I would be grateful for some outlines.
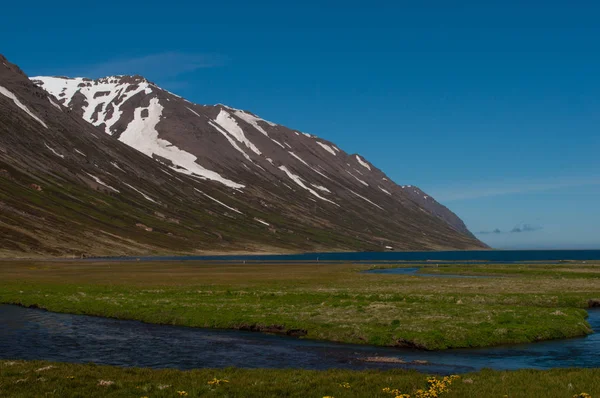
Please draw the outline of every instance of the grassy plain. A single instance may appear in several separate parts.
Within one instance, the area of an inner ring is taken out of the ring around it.
[[[428,268],[423,272],[485,274],[490,278],[440,278],[394,275],[365,274],[359,272],[374,266],[338,263],[322,264],[229,264],[200,262],[2,261],[0,265],[0,302],[41,307],[52,311],[103,316],[174,325],[262,330],[275,330],[294,335],[306,334],[307,338],[391,346],[413,346],[429,349],[442,349],[458,347],[476,347],[578,336],[591,332],[584,309],[590,299],[600,298],[600,264],[587,263],[499,265],[456,265]]]
[[[52,363],[37,361],[5,361],[0,361],[0,396],[25,397],[175,397],[183,396],[192,397],[326,397],[344,398],[357,397],[374,397],[389,398],[395,396],[381,391],[387,387],[415,396],[415,391],[426,387],[428,376],[412,371],[357,371],[335,370],[327,371],[244,369],[205,369],[189,371],[141,369],[88,365]],[[600,369],[559,369],[547,371],[524,370],[505,372],[485,370],[475,373],[463,375],[452,383],[448,392],[441,394],[441,398],[465,397],[480,398],[517,398],[521,397],[570,398],[584,392],[594,397],[600,396]],[[229,380],[218,386],[211,386],[207,383],[215,378]]]

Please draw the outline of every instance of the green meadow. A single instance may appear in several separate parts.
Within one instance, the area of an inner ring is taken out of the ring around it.
[[[305,338],[386,346],[410,346],[431,350],[464,347],[479,347],[582,336],[593,332],[586,320],[586,308],[591,300],[600,298],[600,264],[453,265],[445,267],[428,267],[422,272],[481,275],[489,278],[443,278],[361,273],[373,265],[296,263],[276,264],[231,264],[192,262],[129,262],[0,261],[0,302],[38,307],[57,312],[94,315],[171,325],[275,331]]]
[[[416,398],[418,390],[427,390],[429,376],[413,371],[357,371],[335,370],[328,371],[247,369],[228,368],[224,369],[202,369],[190,371],[161,370],[55,363],[36,361],[16,361],[0,360],[0,396],[15,397],[197,397],[319,397],[349,398],[354,397],[372,397],[389,398],[397,395],[384,392],[385,387]],[[447,398],[458,397],[487,398],[519,397],[568,398],[584,393],[595,397],[600,396],[600,369],[559,369],[546,371],[525,370],[505,372],[487,370],[459,376],[439,397]],[[216,378],[223,381],[218,384],[208,384]]]

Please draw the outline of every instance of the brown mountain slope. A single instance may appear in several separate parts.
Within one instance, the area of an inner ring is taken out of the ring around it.
[[[257,119],[253,115],[222,106],[206,107],[189,103],[138,77],[123,77],[127,86],[95,91],[89,98],[78,88],[71,93],[54,98],[31,82],[18,68],[2,57],[0,68],[0,249],[6,256],[17,253],[106,255],[251,251],[380,250],[386,246],[409,250],[484,247],[468,233],[458,218],[449,222],[407,195],[381,172],[358,156],[345,154],[330,143]],[[113,87],[122,84],[113,79]],[[80,116],[99,126],[94,127]]]

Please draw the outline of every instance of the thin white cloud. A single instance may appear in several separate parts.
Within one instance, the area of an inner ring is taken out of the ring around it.
[[[534,232],[543,229],[543,227],[539,225],[530,224],[526,223],[519,223],[511,229],[507,231],[500,230],[498,227],[493,230],[485,230],[474,233],[477,235],[500,234],[509,233],[519,233]]]
[[[123,74],[128,75],[141,75],[150,79],[159,79],[172,78],[185,73],[192,72],[199,69],[217,67],[225,64],[225,57],[213,54],[197,54],[177,52],[165,52],[161,53],[129,58],[124,58],[112,60],[85,68],[80,71],[80,75],[92,78]]]
[[[448,202],[475,199],[490,197],[537,192],[596,185],[600,185],[600,177],[560,177],[560,178],[540,180],[500,181],[485,183],[456,184],[450,187],[440,187],[427,190],[437,199],[442,202]]]

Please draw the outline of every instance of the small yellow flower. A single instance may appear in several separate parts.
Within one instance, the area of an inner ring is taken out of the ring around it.
[[[180,396],[188,396],[188,393],[185,391],[177,391],[177,394]]]
[[[351,386],[348,382],[344,382],[339,384],[340,387],[348,389],[352,387]]]
[[[218,386],[224,383],[229,383],[229,381],[225,379],[219,379],[215,377],[214,376],[213,380],[208,381],[207,384],[211,385],[212,386]]]

